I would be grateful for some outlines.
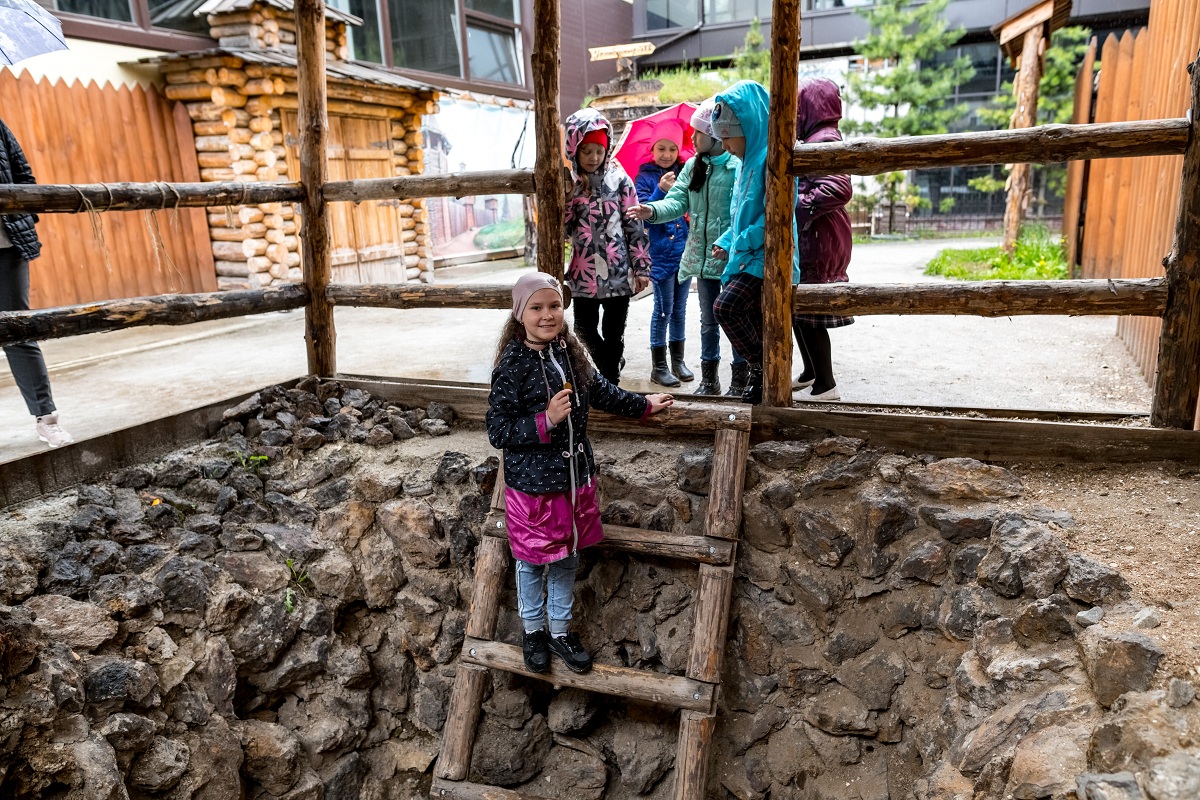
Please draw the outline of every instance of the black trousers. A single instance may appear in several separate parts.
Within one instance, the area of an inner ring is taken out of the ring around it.
[[[30,413],[36,416],[51,414],[55,411],[47,368],[39,346],[35,341],[4,346],[4,351],[15,380]],[[0,248],[0,311],[29,311],[29,263],[22,258],[16,247]]]
[[[620,363],[624,349],[623,337],[626,325],[630,300],[629,296],[603,299],[586,298],[575,296],[573,300],[575,332],[588,348],[599,372],[613,384],[618,384],[620,373]],[[600,318],[601,307],[604,311],[602,324]]]

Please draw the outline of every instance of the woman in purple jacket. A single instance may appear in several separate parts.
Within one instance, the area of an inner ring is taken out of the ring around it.
[[[802,283],[819,284],[848,281],[847,270],[851,255],[852,233],[850,220],[845,208],[853,193],[849,175],[827,175],[816,177],[799,176],[797,192],[796,219]],[[853,324],[853,317],[821,314],[800,314],[793,317],[793,328],[804,362],[804,371],[793,381],[792,390],[804,390],[794,396],[799,400],[833,401],[841,399],[833,374],[829,329]],[[837,126],[842,114],[842,103],[837,85],[827,78],[805,78],[800,81],[797,97],[797,137],[803,144],[842,140]]]

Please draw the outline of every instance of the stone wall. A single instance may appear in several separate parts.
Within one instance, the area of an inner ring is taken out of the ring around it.
[[[125,469],[79,491],[11,509],[0,535],[0,796],[86,798],[410,798],[427,793],[464,628],[475,550],[498,463],[481,430],[458,422],[445,404],[406,410],[331,383],[309,381],[290,391],[272,387],[231,410],[215,439],[161,461]],[[907,458],[847,439],[757,444],[748,467],[744,531],[710,775],[710,797],[878,800],[906,798],[1195,798],[1200,774],[1194,739],[1200,716],[1190,683],[1155,675],[1160,649],[1119,574],[1069,551],[1055,533],[1074,521],[1052,509],[1013,510],[1024,488],[1010,472],[965,459]],[[471,779],[550,797],[619,799],[671,795],[677,713],[493,672],[471,767]],[[577,628],[602,662],[680,674],[687,661],[696,571],[678,564],[597,551],[585,553],[578,591]],[[699,534],[705,509],[712,450],[704,442],[598,437],[605,518],[613,523]],[[520,629],[512,590],[504,598],[498,636],[515,643]]]

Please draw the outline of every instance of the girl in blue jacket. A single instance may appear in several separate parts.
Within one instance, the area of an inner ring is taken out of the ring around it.
[[[692,381],[695,377],[684,362],[686,306],[691,280],[677,281],[679,267],[688,235],[688,222],[682,218],[647,226],[650,244],[651,276],[654,292],[654,306],[650,329],[652,364],[651,381],[667,387],[678,387],[682,381]],[[674,185],[683,164],[679,157],[683,142],[683,124],[676,120],[665,120],[657,124],[653,133],[657,138],[651,149],[652,160],[641,165],[635,185],[639,203],[645,203],[663,198]],[[672,366],[667,366],[668,332]]]
[[[765,213],[765,188],[769,99],[767,90],[758,82],[743,80],[717,95],[712,121],[713,133],[721,139],[727,151],[742,159],[733,192],[731,228],[714,244],[712,256],[727,259],[722,278],[724,286],[714,305],[715,316],[734,348],[749,364],[742,402],[761,404],[763,388],[763,325],[761,299],[764,269]],[[792,284],[799,282],[798,250],[793,249]],[[795,219],[793,214],[791,222],[795,240]]]

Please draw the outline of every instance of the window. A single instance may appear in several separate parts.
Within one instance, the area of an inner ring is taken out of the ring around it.
[[[494,17],[520,23],[518,0],[466,0],[466,9],[487,14]]]
[[[383,36],[379,6],[376,0],[331,0],[330,6],[358,17],[364,21],[362,26],[347,25],[347,31],[352,59],[380,64],[385,62],[383,50]]]
[[[130,0],[58,0],[47,6],[51,10],[123,22],[133,22],[133,12]]]
[[[694,26],[699,20],[699,13],[698,0],[647,0],[646,9],[646,30],[659,30],[671,28],[684,28]]]
[[[758,0],[705,0],[705,22],[715,24],[742,21],[747,21],[757,18],[762,19],[770,16],[772,9],[769,0],[762,0],[766,11],[760,11]]]
[[[468,24],[468,45],[470,73],[473,79],[514,84],[523,83],[521,66],[522,62],[521,53],[513,33],[509,31],[500,31]]]
[[[205,0],[147,0],[151,26],[167,28],[206,37],[209,31],[209,26],[204,16],[196,17],[194,12]]]
[[[464,77],[460,46],[460,32],[457,0],[381,0],[388,5],[392,40],[393,66],[460,77]]]
[[[818,11],[874,5],[876,0],[805,0],[804,6],[804,10],[811,11]]]

